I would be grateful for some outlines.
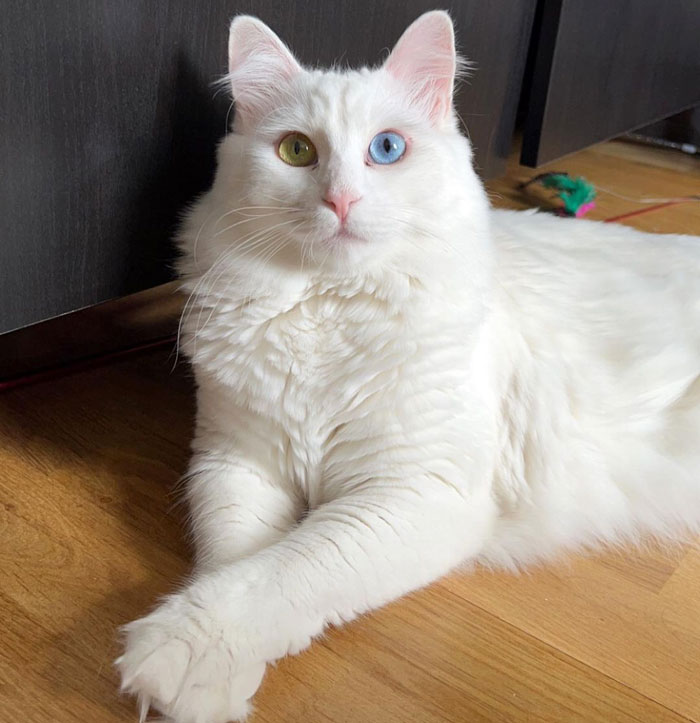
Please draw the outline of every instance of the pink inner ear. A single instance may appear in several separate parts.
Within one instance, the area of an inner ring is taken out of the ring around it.
[[[229,79],[236,104],[237,116],[245,122],[265,113],[274,103],[274,97],[302,68],[284,43],[263,23],[256,18],[245,16],[238,16],[232,23],[229,38]]]
[[[391,53],[384,66],[388,72],[408,88],[413,100],[426,108],[427,112],[434,121],[441,122],[449,115],[452,105],[452,92],[456,67],[456,57],[452,24],[447,14],[439,10],[425,14],[419,18],[404,32]]]
[[[282,42],[267,26],[251,18],[241,18],[232,25],[229,41],[229,72],[233,72],[249,60],[257,61],[268,66],[273,72],[289,76],[299,71],[300,67],[290,52]]]

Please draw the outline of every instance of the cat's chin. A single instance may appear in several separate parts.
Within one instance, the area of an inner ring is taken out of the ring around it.
[[[377,250],[374,240],[362,234],[342,228],[323,239],[320,245],[327,250],[323,259],[323,266],[337,270],[346,270],[350,266],[356,270],[358,264],[365,265],[377,259]]]

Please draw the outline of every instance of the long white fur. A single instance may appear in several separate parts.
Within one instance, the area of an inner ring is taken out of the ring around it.
[[[304,648],[329,624],[338,624],[424,585],[468,560],[511,569],[573,549],[640,539],[643,533],[673,539],[700,529],[700,240],[692,237],[647,235],[615,225],[491,210],[471,164],[471,151],[450,110],[451,84],[425,82],[425,69],[443,68],[446,52],[455,67],[452,28],[446,13],[424,15],[407,32],[383,67],[373,71],[329,72],[303,70],[272,32],[254,18],[236,18],[231,29],[231,81],[244,102],[232,132],[220,146],[215,186],[193,208],[181,232],[182,276],[190,299],[183,320],[182,346],[192,360],[198,385],[198,411],[188,492],[197,547],[197,567],[190,582],[146,617],[127,626],[125,654],[118,660],[124,689],[140,697],[142,721],[150,704],[177,723],[220,723],[244,718],[267,663]],[[374,133],[395,129],[409,139],[407,155],[392,167],[367,166],[366,150]],[[314,140],[320,161],[315,169],[286,166],[274,152],[281,136],[299,130]],[[348,229],[357,239],[338,239],[338,219],[321,199],[343,189],[362,197],[349,212]],[[411,89],[406,77],[423,78]]]

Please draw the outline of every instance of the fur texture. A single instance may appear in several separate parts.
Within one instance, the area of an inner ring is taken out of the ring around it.
[[[244,718],[267,663],[304,648],[329,624],[338,624],[430,582],[468,560],[513,569],[567,550],[637,539],[644,533],[672,539],[698,530],[700,523],[700,245],[695,237],[646,235],[620,226],[491,210],[471,164],[470,144],[459,132],[450,100],[456,60],[449,16],[434,11],[410,26],[382,68],[347,72],[305,71],[270,30],[252,17],[235,18],[231,30],[229,81],[238,105],[234,130],[220,146],[215,186],[192,209],[181,232],[181,273],[190,299],[183,321],[182,346],[193,362],[198,386],[198,415],[188,487],[197,551],[197,567],[189,583],[146,617],[126,627],[126,651],[118,662],[125,689],[139,697],[143,717],[150,704],[178,723],[223,723]],[[319,160],[311,167],[289,167],[275,153],[281,138],[293,130],[312,138]],[[388,128],[404,135],[409,149],[399,163],[373,166],[366,150],[374,135]],[[355,199],[343,223],[326,199],[345,192]]]

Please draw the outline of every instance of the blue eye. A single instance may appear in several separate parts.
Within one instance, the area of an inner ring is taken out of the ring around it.
[[[372,160],[378,164],[392,164],[399,160],[404,155],[406,148],[406,142],[404,138],[397,133],[389,131],[385,131],[376,135],[372,140],[369,147],[369,154]]]

